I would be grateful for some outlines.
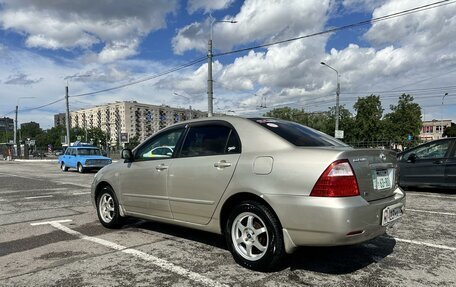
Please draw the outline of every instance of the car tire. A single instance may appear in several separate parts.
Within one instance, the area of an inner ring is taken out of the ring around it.
[[[62,162],[61,165],[61,170],[65,172],[68,171],[68,167],[66,166],[64,162]]]
[[[78,162],[77,169],[79,173],[84,173],[85,171],[85,169],[80,162],[79,164]]]
[[[96,199],[97,213],[99,220],[104,227],[111,228],[117,228],[121,227],[123,223],[123,219],[120,215],[119,204],[114,192],[110,186],[105,186],[100,192]]]
[[[243,266],[253,270],[264,271],[271,271],[279,267],[285,255],[285,251],[281,225],[278,219],[270,208],[258,202],[252,201],[244,201],[235,207],[229,216],[225,226],[224,232],[227,244],[236,262]]]

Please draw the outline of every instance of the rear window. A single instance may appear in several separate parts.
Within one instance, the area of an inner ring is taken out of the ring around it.
[[[267,129],[291,143],[297,146],[339,146],[347,147],[348,145],[326,134],[308,127],[292,122],[288,121],[272,119],[256,118],[249,119],[262,126]]]

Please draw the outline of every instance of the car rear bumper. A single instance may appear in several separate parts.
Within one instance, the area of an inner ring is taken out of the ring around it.
[[[404,211],[405,205],[405,194],[401,189],[397,188],[392,196],[379,200],[368,202],[360,196],[352,197],[331,198],[302,196],[272,195],[265,195],[265,198],[271,203],[281,222],[283,229],[285,239],[285,243],[289,245],[287,250],[295,246],[325,246],[348,245],[363,242],[376,237],[385,233],[387,226],[382,226],[382,221],[383,209],[393,205],[400,206]],[[390,225],[397,221],[393,221]]]

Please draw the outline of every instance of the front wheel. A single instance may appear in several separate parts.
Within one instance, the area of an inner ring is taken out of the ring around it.
[[[77,168],[79,173],[84,173],[85,171],[85,170],[81,163],[78,163],[78,164]]]
[[[64,162],[62,162],[61,165],[61,170],[66,172],[67,170],[68,172],[68,167],[66,166]]]
[[[122,218],[119,211],[119,205],[116,197],[112,189],[108,186],[105,186],[99,194],[96,201],[97,203],[97,213],[99,220],[104,227],[111,228],[118,228],[122,226]]]
[[[235,207],[229,217],[225,227],[225,235],[228,246],[236,262],[250,269],[262,271],[268,271],[278,267],[285,254],[282,231],[280,222],[267,206],[255,201],[245,201]]]

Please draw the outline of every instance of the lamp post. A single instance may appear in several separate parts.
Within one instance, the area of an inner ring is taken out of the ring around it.
[[[18,119],[17,121],[18,115],[18,111],[19,101],[22,99],[27,99],[36,98],[34,97],[21,97],[17,98],[17,103],[15,109],[15,113],[14,130],[14,155],[17,156],[17,131]]]
[[[84,75],[79,75],[67,76],[63,79],[66,80],[65,93],[66,110],[65,114],[66,122],[66,142],[68,148],[70,145],[70,123],[69,100],[69,80],[75,78],[85,77],[89,77],[91,76],[86,74]]]
[[[340,89],[339,74],[337,70],[324,62],[321,62],[321,65],[323,65],[331,69],[336,72],[337,78],[336,98],[336,113],[335,118],[336,116],[335,129],[335,137],[337,137],[337,133],[339,129],[339,105]]]
[[[443,118],[444,102],[444,98],[449,95],[448,94],[447,92],[443,95],[442,100],[441,117],[441,123],[440,127],[441,137],[440,135],[441,139],[443,137],[444,127]]]
[[[208,117],[212,117],[213,115],[213,90],[212,69],[212,48],[213,28],[213,24],[217,22],[230,23],[237,23],[237,21],[231,20],[217,20],[210,14],[209,16],[211,20],[210,21],[210,37],[208,41],[208,54],[207,52],[208,60],[208,86],[207,90],[208,96]]]

